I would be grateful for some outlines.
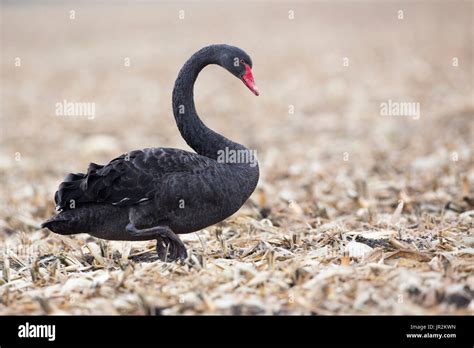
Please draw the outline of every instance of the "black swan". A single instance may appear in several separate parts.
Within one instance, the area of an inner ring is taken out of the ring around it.
[[[240,208],[253,192],[259,179],[259,168],[254,152],[239,144],[232,141],[208,128],[201,120],[196,111],[193,98],[193,85],[200,71],[209,64],[219,65],[241,80],[255,95],[259,95],[251,71],[252,61],[244,51],[236,47],[220,44],[203,48],[194,54],[183,66],[175,83],[172,99],[174,117],[182,137],[196,153],[170,148],[148,148],[127,153],[113,160],[104,166],[91,163],[86,173],[68,174],[55,193],[56,207],[59,213],[41,225],[56,233],[66,235],[82,233],[109,240],[127,240],[134,241],[156,239],[159,258],[164,261],[172,261],[187,258],[187,253],[184,244],[176,234],[194,232],[216,223],[230,216]]]

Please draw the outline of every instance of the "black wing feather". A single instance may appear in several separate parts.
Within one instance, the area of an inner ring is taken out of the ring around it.
[[[55,201],[58,210],[68,210],[82,204],[95,203],[105,203],[117,205],[129,205],[138,204],[153,199],[164,177],[173,173],[182,172],[190,172],[197,173],[210,166],[209,159],[200,155],[177,149],[163,148],[150,148],[131,152],[114,159],[104,166],[91,163],[86,174],[80,173],[68,174],[65,179],[60,185],[55,195]]]

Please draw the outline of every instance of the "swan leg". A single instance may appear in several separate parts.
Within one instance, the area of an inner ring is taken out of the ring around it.
[[[137,229],[133,223],[129,223],[126,228],[127,232],[136,237],[150,237],[150,239],[157,239],[157,244],[156,246],[158,255],[161,261],[174,261],[178,259],[187,259],[187,252],[185,246],[178,236],[167,226],[159,226],[143,229]]]

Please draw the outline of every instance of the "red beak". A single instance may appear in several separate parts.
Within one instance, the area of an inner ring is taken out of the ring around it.
[[[252,73],[252,72],[249,65],[245,64],[246,71],[242,78],[241,78],[245,85],[257,96],[259,95],[259,91],[257,85],[256,87],[254,79]]]

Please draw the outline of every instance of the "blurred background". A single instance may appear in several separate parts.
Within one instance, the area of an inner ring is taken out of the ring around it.
[[[85,171],[89,162],[102,164],[129,150],[156,146],[188,148],[175,126],[171,105],[171,92],[179,69],[196,50],[213,43],[227,43],[244,49],[253,59],[253,74],[262,95],[255,97],[227,71],[212,65],[203,70],[195,86],[195,100],[199,114],[209,127],[257,151],[262,175],[257,191],[237,217],[271,221],[271,237],[282,240],[296,232],[305,235],[323,224],[342,233],[397,229],[382,223],[384,214],[393,214],[403,201],[394,221],[406,227],[418,223],[421,230],[408,230],[405,240],[417,241],[424,234],[452,228],[453,248],[469,248],[473,238],[459,214],[472,211],[473,198],[472,146],[474,105],[473,78],[473,5],[472,1],[414,2],[341,1],[331,2],[304,1],[184,2],[2,1],[1,79],[0,226],[1,243],[40,243],[51,236],[45,231],[37,231],[39,222],[54,213],[53,194],[66,173]],[[268,296],[256,295],[264,304],[262,312],[383,313],[455,312],[469,307],[449,304],[433,309],[416,299],[408,306],[374,303],[355,310],[349,303],[327,307],[331,301],[338,302],[341,296],[316,300],[301,287],[301,304],[287,309],[287,290],[278,290],[284,304]],[[65,101],[95,103],[95,118],[56,116],[56,104]],[[381,104],[390,101],[420,103],[420,117],[381,115]],[[296,255],[305,255],[325,245],[339,251],[351,238],[339,241],[312,239],[288,249]],[[459,273],[451,283],[474,287],[474,277]],[[322,266],[342,262],[337,255],[325,261],[315,254]],[[99,306],[101,312],[127,313],[131,311]],[[34,242],[18,239],[18,232],[30,232]],[[369,285],[358,289],[352,299],[367,293]],[[317,274],[314,268],[299,265],[310,274],[308,281]],[[416,249],[432,250],[439,244],[417,245]],[[200,312],[227,312],[218,305]],[[394,298],[407,289],[386,290]],[[431,228],[419,222],[428,214]],[[184,312],[177,301],[171,312]],[[230,304],[242,304],[244,299],[231,298]],[[44,246],[52,252],[57,241]],[[25,294],[17,291],[19,304]],[[151,302],[157,300],[150,289]],[[385,246],[367,243],[373,248]],[[287,264],[280,270],[286,275]]]

